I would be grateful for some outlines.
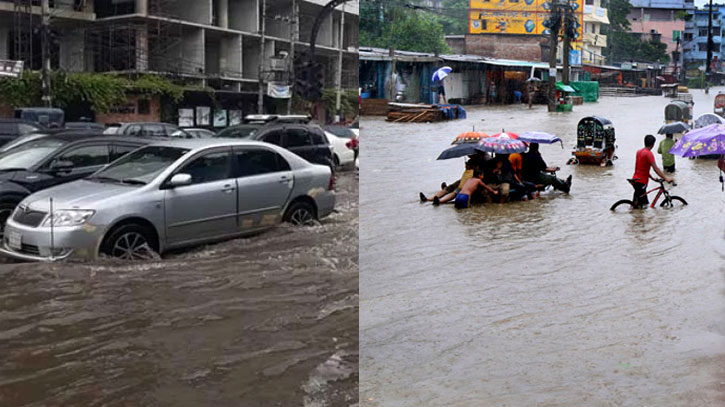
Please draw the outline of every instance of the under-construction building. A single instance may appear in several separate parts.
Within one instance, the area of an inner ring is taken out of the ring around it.
[[[329,0],[50,0],[51,35],[50,54],[52,68],[72,72],[105,72],[126,75],[149,73],[158,74],[198,88],[213,88],[217,100],[250,113],[255,112],[261,81],[289,82],[288,69],[293,39],[295,56],[308,51],[313,22]],[[325,87],[335,87],[341,65],[341,86],[346,89],[356,89],[358,85],[358,3],[351,1],[333,11],[320,25],[315,48],[316,59],[324,68]],[[42,65],[40,37],[41,11],[40,0],[0,0],[0,59],[23,60],[27,69],[40,69]],[[194,105],[202,96],[189,94],[183,104]]]

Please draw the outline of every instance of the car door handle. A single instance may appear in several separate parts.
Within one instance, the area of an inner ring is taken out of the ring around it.
[[[284,177],[284,176],[280,178],[279,183],[283,183],[284,184],[289,183],[290,180],[291,182],[291,179],[287,177]]]
[[[226,193],[230,193],[234,191],[235,188],[232,186],[228,184],[223,186],[225,187],[222,190],[222,192]]]

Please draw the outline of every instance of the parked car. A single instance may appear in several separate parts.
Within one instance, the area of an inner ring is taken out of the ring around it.
[[[271,228],[282,220],[303,225],[331,214],[335,204],[334,179],[329,168],[311,164],[285,149],[268,144],[248,141],[209,139],[163,141],[143,147],[114,162],[102,170],[85,179],[41,191],[24,199],[7,222],[1,253],[22,260],[57,260],[70,257],[97,258],[100,254],[128,259],[146,258],[150,249],[159,253],[172,249],[255,233]]]
[[[359,130],[351,127],[347,127],[338,125],[329,125],[325,127],[325,131],[332,133],[338,137],[342,138],[347,139],[346,145],[349,149],[353,150],[354,154],[353,161],[357,159],[359,151]]]
[[[166,123],[150,122],[132,122],[130,123],[115,123],[108,126],[104,132],[104,134],[111,135],[120,135],[136,137],[169,137],[187,139],[195,138],[192,135],[174,125]]]
[[[57,185],[80,179],[93,173],[109,163],[133,150],[150,143],[153,140],[124,137],[105,137],[98,134],[86,133],[75,134],[66,132],[47,136],[30,141],[0,155],[0,229],[17,205],[25,198],[35,192]]]
[[[185,128],[184,131],[190,134],[195,138],[211,138],[216,136],[216,134],[212,131],[207,129],[201,128]]]
[[[328,166],[334,170],[333,149],[321,127],[313,124],[275,124],[264,128],[250,137],[253,140],[262,141],[283,147],[291,151],[305,159],[309,162]]]
[[[65,114],[62,109],[41,107],[27,107],[15,109],[14,116],[17,119],[21,119],[26,121],[36,123],[46,128],[63,128],[65,123]]]
[[[269,125],[283,123],[307,124],[311,120],[310,116],[304,115],[247,115],[244,119],[242,124],[230,126],[218,132],[216,137],[225,138],[249,138],[253,136],[262,129]]]
[[[0,145],[3,145],[19,137],[44,130],[46,128],[39,124],[21,119],[0,119]]]
[[[325,135],[329,143],[333,148],[333,162],[336,167],[346,167],[352,165],[354,165],[355,155],[351,140],[337,136],[331,132],[325,131]]]

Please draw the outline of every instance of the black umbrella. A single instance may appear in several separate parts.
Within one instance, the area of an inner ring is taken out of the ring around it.
[[[679,121],[673,123],[665,124],[659,129],[658,134],[667,134],[682,133],[690,129],[688,125],[683,122]]]
[[[462,157],[475,154],[478,152],[475,147],[476,147],[476,143],[466,143],[462,144],[457,144],[443,151],[436,160],[442,160],[454,158]]]

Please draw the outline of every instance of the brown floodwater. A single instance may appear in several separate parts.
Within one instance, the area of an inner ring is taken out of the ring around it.
[[[360,196],[360,394],[361,406],[633,406],[671,406],[708,407],[725,405],[725,195],[721,190],[715,161],[677,158],[677,185],[670,191],[687,199],[688,207],[613,213],[608,209],[617,199],[630,198],[633,190],[626,180],[633,174],[635,151],[642,147],[644,134],[655,134],[664,121],[663,110],[670,99],[652,96],[631,98],[601,98],[599,102],[574,107],[574,113],[547,113],[545,106],[470,107],[466,120],[427,124],[386,123],[382,118],[366,117],[361,124],[365,137]],[[456,181],[463,169],[463,159],[435,161],[458,133],[474,129],[489,133],[543,131],[559,134],[565,145],[541,145],[542,154],[549,165],[560,166],[559,177],[573,176],[572,194],[550,193],[534,201],[480,205],[461,212],[448,205],[436,207],[418,202],[418,191],[433,193],[443,181]],[[616,127],[618,160],[610,167],[566,165],[574,144],[577,121],[594,113],[611,119]],[[694,115],[711,112],[716,88],[708,95],[694,89]]]
[[[342,173],[337,182],[338,210],[315,227],[299,228],[283,225],[263,235],[211,245],[165,256],[162,260],[130,263],[108,260],[91,263],[29,264],[0,264],[0,406],[253,406],[346,406],[358,403],[358,182],[356,173]]]

